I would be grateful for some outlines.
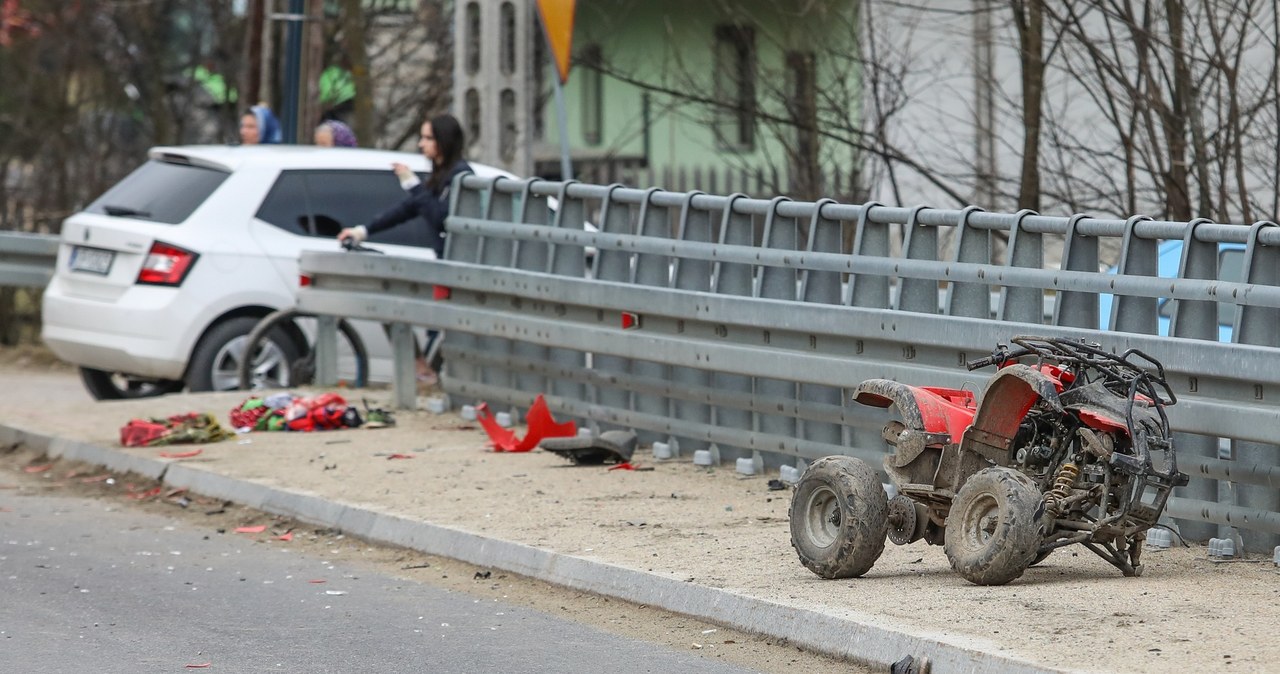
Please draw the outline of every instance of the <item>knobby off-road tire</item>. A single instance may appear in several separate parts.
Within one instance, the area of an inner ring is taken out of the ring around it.
[[[807,469],[795,489],[789,512],[791,541],[803,565],[821,577],[829,579],[856,577],[865,574],[873,565],[883,551],[886,542],[888,499],[876,473],[862,460],[844,456],[830,456],[818,460]]]
[[[1003,467],[990,467],[978,472],[963,484],[953,501],[946,524],[944,549],[953,569],[970,582],[981,585],[1002,585],[1020,577],[1036,557],[1043,537],[1040,508],[1041,494],[1032,482],[1018,471]]]

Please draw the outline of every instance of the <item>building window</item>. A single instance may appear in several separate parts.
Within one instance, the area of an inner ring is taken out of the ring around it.
[[[474,75],[478,73],[481,65],[481,23],[480,6],[478,2],[471,2],[466,6],[465,23],[466,46],[465,51],[465,63],[467,74]]]
[[[516,155],[518,137],[516,93],[510,88],[501,90],[500,99],[499,118],[500,124],[500,130],[499,139],[501,156],[505,162],[512,162]]]
[[[505,2],[501,5],[500,14],[500,67],[502,74],[510,76],[516,72],[516,17],[514,4],[510,2]]]
[[[754,149],[756,53],[754,43],[754,31],[750,26],[722,25],[716,27],[714,33],[714,78],[716,99],[720,102],[715,118],[715,127],[719,143],[723,148],[747,152]]]
[[[800,52],[795,51],[786,53],[786,73],[788,82],[789,98],[786,103],[790,119],[795,129],[795,154],[801,158],[816,157],[818,149],[817,122],[816,79],[815,57],[813,52]]]
[[[546,108],[554,92],[547,74],[550,64],[550,58],[546,40],[541,31],[541,25],[537,22],[532,22],[535,33],[532,40],[533,48],[533,78],[532,133],[533,138],[537,140],[545,140]]]
[[[466,140],[469,145],[474,145],[479,139],[481,131],[480,114],[480,103],[478,91],[474,88],[471,88],[466,91],[464,98],[464,123],[466,126]]]
[[[582,83],[582,129],[584,142],[589,145],[599,145],[603,138],[603,59],[601,47],[596,43],[584,47],[579,54],[579,64],[583,67],[580,76]]]

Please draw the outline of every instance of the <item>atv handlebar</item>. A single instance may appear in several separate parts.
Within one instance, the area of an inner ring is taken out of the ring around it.
[[[1031,349],[1023,348],[1011,351],[1004,345],[1000,345],[994,350],[990,356],[966,363],[966,367],[970,371],[993,365],[1001,366],[1010,360],[1033,353]]]
[[[354,236],[348,236],[339,240],[341,246],[345,251],[352,252],[356,252],[383,253],[383,251],[372,247],[366,246]]]

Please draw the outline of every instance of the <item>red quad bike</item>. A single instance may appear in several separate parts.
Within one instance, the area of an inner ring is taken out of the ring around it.
[[[886,538],[901,546],[921,539],[943,547],[954,571],[977,585],[1000,585],[1014,580],[1059,547],[1080,543],[1130,576],[1141,575],[1140,553],[1147,529],[1157,523],[1172,487],[1187,485],[1188,476],[1178,471],[1165,406],[1176,403],[1159,362],[1134,348],[1117,356],[1091,343],[1058,338],[1021,336],[1013,338],[1013,348],[1000,344],[990,357],[968,363],[969,370],[997,365],[979,401],[972,391],[908,385],[884,379],[862,381],[853,395],[856,402],[882,408],[895,407],[900,418],[887,423],[882,434],[892,449],[883,466],[899,493],[889,500],[876,472],[862,459],[833,455],[813,462],[797,485],[790,508],[791,540],[804,566],[823,578],[857,577],[867,572],[883,551]]]

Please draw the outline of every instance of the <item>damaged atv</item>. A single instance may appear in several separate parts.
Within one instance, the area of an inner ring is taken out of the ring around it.
[[[997,366],[979,401],[972,391],[908,385],[884,379],[865,380],[855,390],[854,399],[861,404],[895,409],[899,417],[884,426],[883,436],[892,449],[883,465],[898,494],[889,500],[875,470],[858,458],[830,455],[811,464],[796,487],[790,509],[791,538],[802,564],[823,578],[846,578],[866,574],[883,551],[886,538],[900,545],[920,540],[943,547],[954,571],[977,585],[999,585],[1012,581],[1060,547],[1080,543],[1131,577],[1142,574],[1140,557],[1147,530],[1158,522],[1172,487],[1187,485],[1188,476],[1178,471],[1165,407],[1176,402],[1160,363],[1134,348],[1117,355],[1090,343],[1059,338],[1020,336],[997,348],[990,357],[968,363],[969,370]]]

